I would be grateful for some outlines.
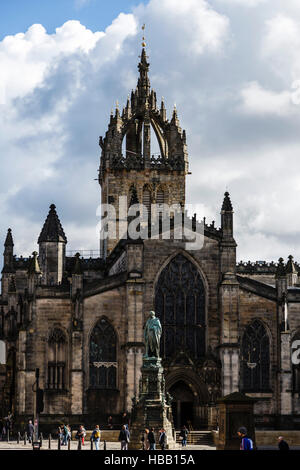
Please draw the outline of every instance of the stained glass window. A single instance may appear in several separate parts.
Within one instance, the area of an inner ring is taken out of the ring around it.
[[[243,335],[242,342],[242,363],[241,365],[242,387],[244,391],[264,391],[268,390],[270,386],[269,382],[270,374],[270,346],[269,337],[265,328],[262,322],[258,320],[254,320],[251,324],[248,325]]]
[[[115,331],[111,324],[105,319],[103,318],[98,321],[92,332],[90,340],[89,358],[90,378],[90,388],[109,389],[115,389],[116,387],[117,368],[116,345],[116,336]]]
[[[48,342],[48,389],[61,390],[65,390],[66,364],[66,340],[64,332],[58,328],[54,328],[50,334]]]
[[[161,273],[156,286],[155,295],[155,311],[162,324],[163,331],[161,341],[161,356],[168,359],[175,355],[180,349],[187,351],[192,358],[199,358],[205,355],[205,291],[202,279],[195,265],[182,254],[179,254],[170,261]]]

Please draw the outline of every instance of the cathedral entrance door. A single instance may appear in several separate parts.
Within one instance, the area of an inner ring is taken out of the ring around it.
[[[172,407],[174,425],[176,429],[180,429],[184,425],[188,426],[193,425],[194,417],[194,398],[193,393],[188,385],[183,381],[178,381],[170,388],[169,392],[173,398]]]

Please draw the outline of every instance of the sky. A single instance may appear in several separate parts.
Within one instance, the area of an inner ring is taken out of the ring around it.
[[[186,130],[191,175],[187,175],[187,202],[197,208],[199,221],[204,215],[209,224],[213,219],[220,226],[220,212],[224,191],[229,190],[234,210],[234,226],[238,260],[277,260],[281,255],[285,260],[290,254],[300,260],[300,96],[300,0],[147,0],[143,2],[136,0],[43,0],[0,0],[0,243],[4,242],[8,226],[12,228],[16,255],[29,256],[37,247],[37,240],[51,203],[55,203],[68,240],[67,250],[99,249],[96,227],[99,221],[96,213],[100,200],[100,187],[96,180],[100,154],[98,138],[106,132],[111,108],[119,101],[121,107],[137,80],[137,65],[141,48],[141,25],[146,22],[147,53],[150,63],[150,79],[159,99],[163,96],[170,117],[175,102],[182,129]]]

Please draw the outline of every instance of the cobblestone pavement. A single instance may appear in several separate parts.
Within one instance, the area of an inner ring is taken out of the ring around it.
[[[32,447],[28,442],[25,446],[23,441],[18,444],[16,441],[8,442],[10,443],[0,441],[0,450],[25,450],[32,451]],[[199,450],[216,450],[216,448],[210,446],[192,445],[188,445],[183,449],[179,445],[177,450],[186,450],[190,451]],[[114,442],[106,442],[106,450],[120,450],[120,443]],[[71,441],[71,450],[77,450],[78,445],[78,441]],[[91,450],[91,446],[90,441],[87,441],[81,450]],[[48,440],[44,440],[41,450],[49,450],[48,444]],[[51,443],[51,450],[57,450],[57,441],[53,440]],[[65,446],[61,446],[61,451],[67,451],[69,447]],[[104,443],[101,441],[100,450],[103,450]]]

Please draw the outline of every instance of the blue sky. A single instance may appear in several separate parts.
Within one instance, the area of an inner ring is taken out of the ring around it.
[[[142,2],[138,0],[1,0],[0,7],[0,40],[7,35],[16,34],[19,32],[27,30],[33,23],[41,23],[46,29],[48,33],[54,33],[56,28],[70,19],[78,20],[88,28],[94,31],[103,30],[116,18],[121,11],[127,13],[131,11],[133,6],[135,6]]]
[[[117,101],[123,105],[137,80],[137,65],[141,47],[141,24],[146,23],[147,52],[150,60],[150,79],[159,99],[164,96],[169,118],[176,103],[182,128],[186,130],[191,175],[187,176],[187,203],[197,206],[191,211],[220,225],[220,209],[225,190],[229,189],[234,209],[234,224],[238,259],[276,260],[281,256],[286,259],[290,253],[300,260],[300,176],[300,5],[298,0],[153,0],[138,1],[62,0],[1,0],[0,13],[0,240],[4,240],[8,226],[13,229],[16,255],[29,255],[37,247],[36,242],[51,203],[55,203],[67,236],[69,250],[98,249],[96,210],[100,201],[100,188],[96,181],[100,152],[97,139],[106,132],[110,111]]]

